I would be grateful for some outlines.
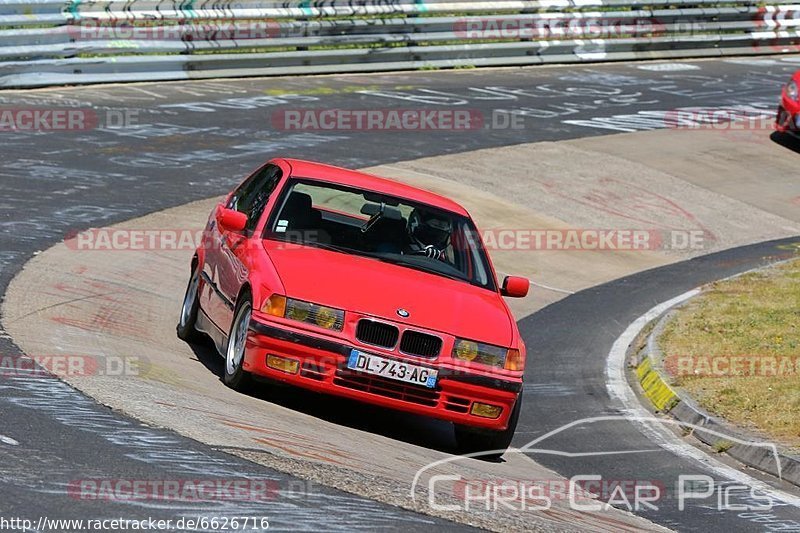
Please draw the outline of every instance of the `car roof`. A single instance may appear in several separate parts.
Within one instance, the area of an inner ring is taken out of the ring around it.
[[[469,215],[465,208],[456,202],[443,196],[393,180],[365,173],[320,163],[294,159],[281,159],[292,167],[291,176],[299,178],[305,178],[335,183],[361,189],[365,189],[397,197],[447,210],[468,217]]]

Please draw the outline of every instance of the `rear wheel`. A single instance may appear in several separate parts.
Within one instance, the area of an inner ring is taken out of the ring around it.
[[[225,356],[225,366],[224,383],[233,389],[242,392],[248,391],[252,383],[252,375],[243,369],[246,344],[250,321],[252,314],[252,306],[250,294],[244,294],[240,297],[234,314],[234,318],[228,338],[228,342]]]
[[[186,291],[181,311],[180,319],[176,329],[178,337],[187,342],[194,342],[198,341],[201,335],[197,330],[195,326],[199,310],[199,298],[200,274],[197,266],[195,266]]]
[[[456,424],[454,429],[459,452],[465,454],[481,452],[488,452],[483,457],[494,459],[500,458],[510,445],[517,426],[522,404],[522,395],[520,394],[511,413],[507,429],[500,431],[489,430]]]

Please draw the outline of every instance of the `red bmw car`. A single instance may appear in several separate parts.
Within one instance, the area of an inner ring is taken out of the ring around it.
[[[194,259],[177,331],[180,338],[191,342],[202,332],[210,337],[225,360],[224,383],[239,391],[251,385],[254,377],[276,380],[307,389],[454,422],[459,448],[466,452],[496,450],[501,453],[510,445],[520,411],[525,351],[516,323],[503,297],[526,297],[530,285],[526,278],[508,277],[500,284],[472,220],[464,208],[447,198],[393,181],[353,171],[310,162],[276,158],[254,172],[213,211]]]
[[[775,128],[777,132],[797,135],[800,133],[800,103],[798,91],[800,84],[800,71],[796,71],[793,75],[791,80],[783,87],[776,120]]]

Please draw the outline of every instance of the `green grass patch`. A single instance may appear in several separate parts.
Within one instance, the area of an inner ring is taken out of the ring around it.
[[[743,427],[754,429],[768,437],[796,449],[800,449],[800,259],[785,264],[713,284],[699,296],[678,311],[666,324],[659,343],[665,355],[665,366],[672,375],[675,384],[681,387],[710,412]]]

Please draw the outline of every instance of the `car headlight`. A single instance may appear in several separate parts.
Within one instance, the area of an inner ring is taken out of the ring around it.
[[[289,298],[279,295],[273,295],[267,299],[262,307],[262,312],[270,315],[311,324],[330,330],[342,331],[344,322],[344,311],[337,309],[308,302]]]
[[[454,359],[481,364],[497,368],[503,368],[507,370],[519,371],[523,370],[523,362],[519,350],[513,349],[509,349],[477,342],[465,339],[456,339],[452,353]]]
[[[786,86],[786,93],[788,97],[792,100],[797,100],[798,94],[798,88],[797,83],[792,79]]]

